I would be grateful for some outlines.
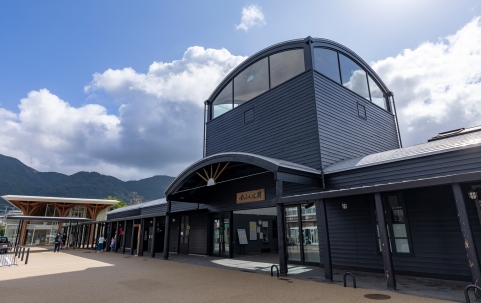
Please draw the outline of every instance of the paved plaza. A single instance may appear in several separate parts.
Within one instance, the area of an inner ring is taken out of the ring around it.
[[[50,250],[34,247],[27,266],[22,263],[18,266],[0,268],[1,302],[139,302],[370,302],[379,301],[363,297],[369,294],[383,294],[391,297],[387,302],[449,302],[446,301],[362,288],[344,288],[338,285],[299,279],[293,277],[281,278],[272,277],[268,274],[260,274],[181,262],[103,252],[98,254],[89,250],[72,250],[54,253]]]

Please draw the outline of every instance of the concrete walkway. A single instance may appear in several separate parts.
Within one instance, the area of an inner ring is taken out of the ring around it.
[[[370,302],[379,301],[366,298],[365,295],[383,295],[392,297],[385,302],[400,302],[404,303],[417,302],[448,302],[440,300],[367,289],[342,288],[342,286],[292,278],[279,278],[235,270],[231,270],[185,263],[110,253],[97,253],[85,250],[65,251],[58,253],[36,247],[31,253],[28,266],[21,264],[17,267],[0,268],[1,302],[157,302],[330,302]]]

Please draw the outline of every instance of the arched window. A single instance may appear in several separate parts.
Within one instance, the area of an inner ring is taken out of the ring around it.
[[[233,81],[229,82],[215,98],[211,105],[212,119],[217,117],[275,87],[305,71],[304,54],[304,49],[293,49],[273,54],[255,62],[244,69],[236,75]]]

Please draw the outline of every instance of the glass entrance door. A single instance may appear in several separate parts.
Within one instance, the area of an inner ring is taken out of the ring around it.
[[[231,238],[230,240],[231,232],[231,218],[230,213],[221,213],[214,215],[213,221],[213,245],[212,254],[215,256],[219,256],[230,257],[231,243]]]

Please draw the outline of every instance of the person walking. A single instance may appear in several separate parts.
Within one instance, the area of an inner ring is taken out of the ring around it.
[[[63,236],[62,235],[59,231],[55,237],[54,242],[55,247],[54,245],[54,253],[56,252],[60,252],[60,248],[62,241]]]
[[[116,236],[112,237],[111,241],[110,246],[112,252],[115,252],[115,237]]]
[[[105,239],[102,234],[98,240],[97,250],[97,254],[98,253],[102,251],[105,240]]]

